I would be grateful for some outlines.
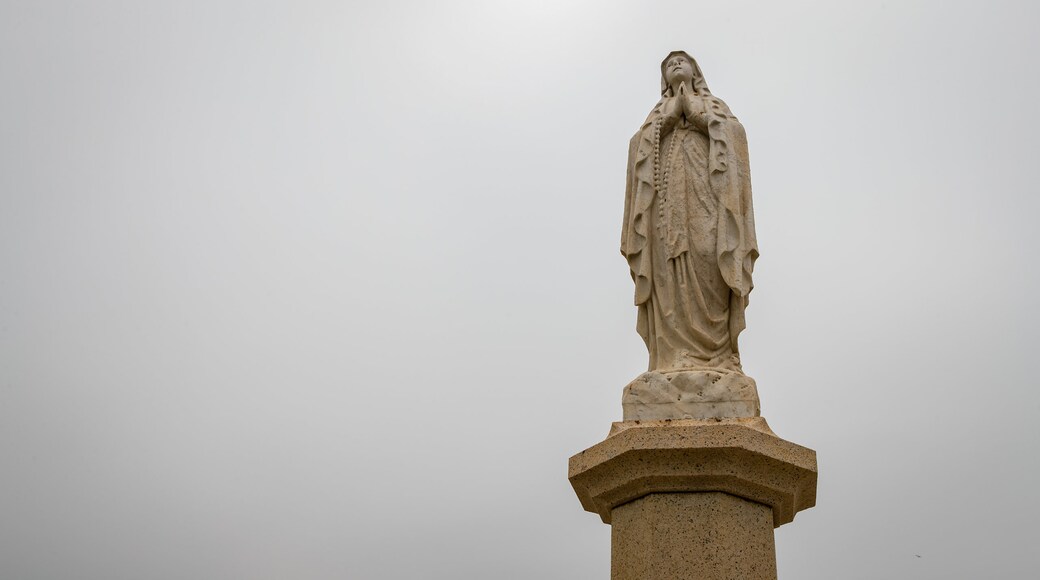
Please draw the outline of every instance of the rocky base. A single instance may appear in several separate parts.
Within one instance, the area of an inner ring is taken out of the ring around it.
[[[741,372],[722,369],[695,369],[671,371],[651,371],[642,374],[625,387],[622,401],[624,421],[682,419],[716,419],[760,416],[760,405],[755,381]]]

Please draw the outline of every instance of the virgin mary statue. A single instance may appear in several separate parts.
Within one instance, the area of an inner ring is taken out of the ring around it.
[[[635,286],[635,303],[638,308],[637,330],[649,350],[649,372],[630,384],[625,393],[626,418],[674,418],[706,416],[758,416],[758,398],[754,381],[743,375],[736,339],[745,326],[745,311],[752,286],[752,268],[758,253],[753,220],[747,139],[743,127],[723,101],[711,94],[696,61],[685,52],[672,52],[662,63],[661,98],[630,142],[621,251],[627,259]],[[646,409],[677,405],[684,409],[661,416]]]

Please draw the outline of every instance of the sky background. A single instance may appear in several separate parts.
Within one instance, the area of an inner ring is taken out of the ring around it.
[[[805,580],[1026,578],[1040,566],[1040,394],[1033,364],[1040,344],[1038,196],[1040,8],[1034,2],[526,2],[1,2],[0,26],[0,576],[7,580],[608,578],[610,528],[581,508],[566,478],[568,457],[598,442],[621,415],[621,389],[647,366],[626,263],[619,253],[627,143],[658,98],[660,60],[673,49],[696,56],[713,92],[729,104],[749,134],[760,257],[741,347],[745,370],[757,380],[764,415],[778,435],[819,452],[819,504],[776,531],[779,577]]]

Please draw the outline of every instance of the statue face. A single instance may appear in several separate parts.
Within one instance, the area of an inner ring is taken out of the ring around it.
[[[692,64],[687,58],[682,55],[675,55],[666,62],[665,69],[665,79],[668,85],[674,85],[680,82],[688,82],[692,80],[693,76],[693,68]]]

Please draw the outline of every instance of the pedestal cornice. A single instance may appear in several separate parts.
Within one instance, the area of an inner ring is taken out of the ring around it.
[[[611,513],[614,508],[653,493],[722,492],[769,506],[772,510],[774,528],[792,521],[797,512],[814,506],[816,498],[817,468],[815,451],[784,440],[774,435],[762,417],[715,420],[629,421],[614,423],[607,439],[571,457],[569,463],[569,479],[585,510],[599,514],[604,523],[611,523]]]

